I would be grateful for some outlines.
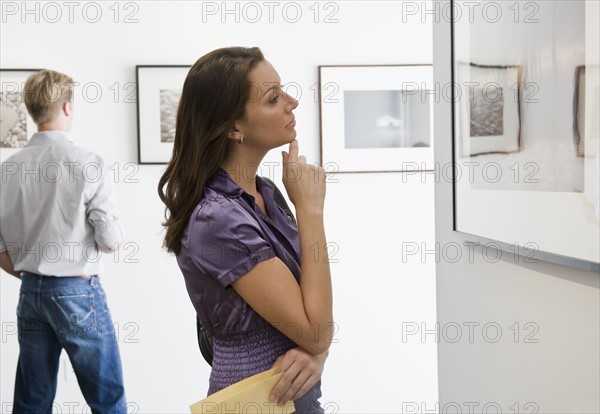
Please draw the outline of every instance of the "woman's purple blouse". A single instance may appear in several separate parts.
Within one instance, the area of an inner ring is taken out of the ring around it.
[[[230,285],[255,267],[258,263],[277,257],[284,262],[298,282],[300,275],[300,251],[297,227],[274,201],[274,188],[257,176],[257,188],[263,196],[268,216],[256,205],[254,198],[238,186],[223,169],[219,169],[205,187],[205,194],[193,212],[182,238],[182,247],[177,259],[184,276],[190,298],[205,329],[216,337],[249,332],[267,323],[240,297]]]
[[[254,198],[238,186],[224,170],[219,169],[206,185],[204,195],[192,214],[182,237],[181,246],[177,259],[183,274],[189,295],[204,328],[213,335],[214,353],[208,391],[209,395],[250,376],[271,368],[277,357],[298,346],[294,342],[257,314],[231,286],[233,282],[246,274],[262,261],[271,260],[276,256],[284,262],[296,280],[300,281],[300,247],[297,227],[274,201],[274,188],[257,176],[257,187],[263,197],[268,216],[256,204]],[[297,414],[320,414],[324,412],[319,402],[321,381],[319,380],[303,397],[294,401]],[[283,327],[284,331],[297,332],[294,327]]]

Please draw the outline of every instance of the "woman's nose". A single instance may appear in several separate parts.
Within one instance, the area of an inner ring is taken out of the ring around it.
[[[286,100],[290,103],[290,110],[292,110],[299,106],[299,101],[296,99],[287,94]]]

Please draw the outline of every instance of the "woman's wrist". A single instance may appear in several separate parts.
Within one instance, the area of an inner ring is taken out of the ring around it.
[[[296,214],[299,219],[303,218],[316,219],[323,219],[323,208],[318,206],[313,206],[307,205],[309,206],[296,206]]]

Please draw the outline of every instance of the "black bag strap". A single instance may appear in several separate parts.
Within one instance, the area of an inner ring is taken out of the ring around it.
[[[274,189],[274,198],[277,205],[282,208],[290,220],[296,225],[296,221],[294,215],[282,193],[277,186],[273,181],[266,177],[260,177],[265,181],[269,183]]]
[[[209,365],[212,366],[213,354],[213,338],[203,327],[198,317],[196,317],[197,332],[197,336],[199,347],[204,358]],[[260,177],[274,188],[274,198],[276,203],[286,214],[291,221],[296,224],[296,220],[285,198],[275,183],[267,177]]]

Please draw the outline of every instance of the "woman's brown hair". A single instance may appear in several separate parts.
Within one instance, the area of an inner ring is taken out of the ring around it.
[[[234,122],[244,116],[245,108],[250,96],[250,88],[249,73],[264,57],[259,48],[230,47],[215,50],[203,56],[193,65],[185,79],[176,117],[176,130],[172,155],[167,167],[159,182],[158,189],[159,197],[166,206],[163,226],[167,229],[163,244],[169,252],[179,253],[181,245],[181,237],[191,214],[203,195],[206,182],[212,177],[224,161],[230,140],[227,135],[233,127]]]

